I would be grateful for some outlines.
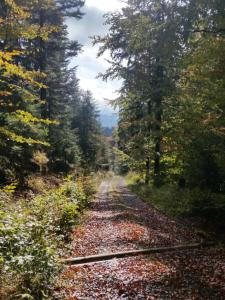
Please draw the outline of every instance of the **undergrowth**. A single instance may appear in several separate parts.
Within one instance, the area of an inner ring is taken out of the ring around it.
[[[198,220],[199,226],[211,230],[213,227],[218,234],[224,232],[225,226],[225,199],[224,195],[213,192],[209,190],[202,190],[198,188],[189,189],[187,188],[183,189],[174,184],[168,184],[161,187],[157,188],[150,184],[145,184],[141,176],[135,173],[129,173],[126,178],[127,186],[144,200],[152,205],[159,210],[170,216],[179,218],[180,217]]]
[[[81,212],[87,205],[91,196],[94,191],[94,187],[90,178],[85,177],[74,180],[67,178],[62,185],[55,189],[49,191],[43,195],[36,196],[31,200],[22,200],[15,202],[10,194],[2,190],[0,196],[0,299],[30,299],[35,300],[52,299],[53,287],[57,277],[62,267],[59,261],[63,254],[63,248],[70,235],[72,229],[78,220]]]

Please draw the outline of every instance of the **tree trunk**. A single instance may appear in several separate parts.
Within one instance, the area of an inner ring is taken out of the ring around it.
[[[39,62],[38,60],[39,65],[39,69],[41,73],[45,73],[46,71],[46,42],[41,38],[43,37],[39,37]],[[40,100],[44,102],[46,102],[45,103],[42,110],[42,117],[45,118],[49,118],[49,110],[47,98],[47,89],[42,87],[40,90]],[[45,12],[41,9],[40,8],[39,15],[39,24],[40,28],[43,28],[46,20]],[[45,81],[41,83],[47,83]]]
[[[148,184],[149,184],[150,178],[150,158],[149,156],[146,160],[146,170],[145,183]]]
[[[122,258],[133,257],[143,255],[148,255],[156,253],[165,253],[174,251],[175,252],[188,250],[202,248],[207,247],[211,247],[215,246],[215,242],[210,242],[204,241],[200,243],[187,244],[185,245],[180,245],[164,247],[152,248],[148,249],[136,250],[127,251],[114,253],[108,253],[83,257],[78,257],[66,259],[62,260],[61,262],[67,265],[77,265],[88,264],[96,262],[103,262],[109,260],[111,260],[117,258]]]
[[[159,176],[160,172],[160,160],[161,142],[159,138],[156,138],[155,150],[155,154],[154,169],[154,173],[155,177]]]
[[[155,186],[160,186],[160,169],[161,151],[161,125],[157,125],[156,134],[157,135],[155,139],[155,150],[154,167],[154,180]],[[160,114],[160,123],[161,121],[161,112]],[[159,120],[156,121],[159,122]]]
[[[161,87],[164,75],[163,73],[164,69],[159,63],[160,61],[161,60],[157,59],[158,65],[156,73],[156,91],[157,91],[155,95],[155,127],[154,125],[155,131],[155,148],[154,169],[154,183],[156,187],[160,186],[160,168],[161,148],[161,138],[162,140],[161,133],[162,113],[162,99],[163,99]]]

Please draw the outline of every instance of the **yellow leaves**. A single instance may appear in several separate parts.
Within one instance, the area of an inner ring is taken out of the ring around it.
[[[41,168],[41,166],[46,165],[49,161],[49,160],[46,153],[42,151],[37,150],[37,152],[36,150],[33,154],[33,157],[32,162],[33,162]]]
[[[2,97],[11,96],[13,94],[11,92],[5,91],[0,91],[0,97]]]
[[[21,46],[22,51],[15,50],[11,51],[7,51],[7,47],[11,47],[10,42],[4,50],[0,50],[0,71],[1,69],[0,80],[1,84],[5,89],[0,91],[0,106],[10,107],[11,116],[18,119],[25,124],[29,125],[32,129],[39,124],[58,124],[58,122],[52,120],[39,118],[34,116],[30,113],[22,110],[14,110],[19,107],[15,101],[15,99],[19,97],[23,102],[33,102],[44,103],[40,99],[40,89],[47,89],[47,86],[43,82],[46,76],[45,74],[38,71],[27,70],[22,64],[20,59],[15,59],[18,57],[24,57],[26,49]],[[47,24],[42,25],[33,23],[29,20],[31,11],[36,11],[36,9],[42,9],[46,11],[49,9],[55,9],[56,5],[54,0],[33,0],[27,1],[5,0],[6,8],[6,12],[0,19],[0,39],[4,40],[6,35],[9,36],[11,41],[17,41],[22,40],[21,45],[30,40],[40,38],[44,41],[48,41],[50,33],[51,34],[58,31],[58,27]],[[38,144],[49,146],[48,143],[18,135],[9,129],[4,127],[0,129],[0,133],[6,136],[13,141],[17,143]]]
[[[2,190],[4,192],[8,194],[13,194],[15,191],[18,185],[18,183],[19,182],[16,181],[12,182],[12,183],[5,186],[4,187]]]
[[[46,24],[40,28],[39,29],[39,35],[42,39],[42,40],[46,41],[50,38],[49,37],[50,34],[58,31],[58,28],[55,26],[51,26]]]
[[[7,138],[13,141],[22,144],[26,144],[24,143],[31,145],[37,144],[46,146],[50,146],[50,144],[49,143],[37,140],[35,140],[29,137],[30,138],[28,138],[18,135],[15,133],[3,127],[0,128],[0,133],[6,136],[7,136]]]
[[[52,8],[50,9],[54,9],[56,7],[55,2],[54,0],[41,0],[43,1],[37,0],[30,0],[29,3],[27,3],[28,8],[31,8],[32,10],[37,9],[44,9],[46,10]]]
[[[8,52],[0,51],[0,68],[3,70],[2,77],[6,77],[17,76],[38,88],[48,88],[42,83],[37,81],[36,78],[44,78],[45,74],[42,73],[37,71],[29,71],[25,70],[25,68],[20,65],[17,65],[13,63],[13,58],[16,56],[21,55],[21,51],[16,51]]]
[[[8,52],[4,51],[0,51],[0,65],[2,62],[2,65],[5,61],[9,62],[12,61],[13,57],[21,55],[23,53],[20,51],[13,50],[15,51]]]
[[[5,3],[9,6],[11,15],[12,16],[16,17],[20,19],[27,19],[30,15],[29,13],[25,11],[22,7],[17,5],[14,0],[5,0]]]
[[[45,10],[57,8],[56,7],[55,1],[51,0],[44,0],[40,1],[32,0],[28,3],[25,2],[22,7],[18,5],[12,0],[5,0],[5,1],[9,8],[7,14],[4,19],[0,17],[0,25],[2,25],[3,29],[0,33],[0,38],[2,34],[5,38],[4,31],[12,37],[18,38],[18,37],[30,40],[32,40],[36,38],[40,38],[46,41],[49,39],[49,35],[54,32],[57,32],[58,29],[57,26],[46,24],[41,25],[37,24],[29,24],[29,20],[30,15],[29,11],[35,10],[40,8]],[[5,29],[4,28],[5,25]]]
[[[19,110],[17,110],[16,113],[16,117],[22,121],[22,122],[26,124],[33,123],[41,123],[49,125],[52,124],[58,124],[58,122],[53,120],[45,119],[43,119],[35,117],[30,113],[25,111]]]
[[[43,41],[47,41],[49,39],[49,35],[54,32],[57,32],[58,30],[59,29],[55,26],[51,26],[47,24],[41,26],[37,24],[31,24],[33,25],[21,27],[20,30],[20,35],[24,38],[30,40],[40,37]]]

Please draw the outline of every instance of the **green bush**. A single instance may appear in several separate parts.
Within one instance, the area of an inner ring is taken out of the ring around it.
[[[87,206],[88,202],[88,196],[85,194],[83,186],[78,179],[78,182],[69,181],[56,190],[48,192],[45,196],[40,196],[35,198],[35,200],[31,203],[30,208],[41,223],[44,224],[48,231],[48,234],[52,236],[61,234],[62,235],[67,235],[71,228],[75,225],[78,218],[83,208]]]
[[[202,224],[208,226],[212,225],[216,231],[221,230],[221,231],[225,229],[225,198],[223,194],[215,193],[209,190],[197,188],[189,189],[188,188],[182,189],[177,186],[168,184],[161,187],[162,188],[157,188],[149,184],[149,185],[144,184],[140,176],[136,174],[130,173],[127,177],[127,184],[131,189],[132,191],[141,196],[144,200],[148,202],[158,209],[171,216],[176,217],[184,216],[189,217],[196,217],[202,219]]]
[[[20,298],[25,297],[31,299],[45,299],[49,294],[55,277],[59,270],[58,257],[56,252],[52,246],[50,240],[46,238],[45,231],[45,227],[33,216],[28,216],[22,209],[17,207],[17,213],[7,212],[4,213],[4,219],[1,219],[0,224],[0,258],[2,266],[1,275],[2,284],[4,284],[5,290],[9,289],[10,291],[12,282],[14,285],[12,291],[11,291],[15,297]]]
[[[150,203],[155,207],[160,210],[172,216],[178,216],[190,213],[191,209],[192,195],[186,191],[180,190],[176,187],[167,185],[160,188],[160,189],[143,183],[131,184],[130,187],[133,191],[139,195],[145,200]]]
[[[12,201],[4,201],[4,194],[0,203],[0,288],[0,298],[5,299],[13,298],[20,299],[36,299],[34,300],[48,299],[51,295],[53,286],[61,267],[59,260],[61,251],[60,247],[63,246],[63,241],[68,238],[73,227],[76,223],[82,210],[88,203],[89,195],[86,194],[84,187],[85,181],[80,179],[75,182],[68,180],[59,188],[48,192],[44,195],[35,197],[33,200],[29,201],[22,200],[16,203]]]

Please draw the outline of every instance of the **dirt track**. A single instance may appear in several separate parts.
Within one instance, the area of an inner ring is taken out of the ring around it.
[[[225,299],[225,254],[220,250],[213,249],[205,250],[206,249],[156,255],[149,257],[140,257],[117,259],[111,261],[85,266],[70,267],[62,275],[65,287],[60,290],[61,299],[181,299]],[[192,231],[168,218],[143,202],[125,187],[123,179],[112,179],[101,184],[100,191],[96,200],[92,204],[92,208],[88,213],[83,225],[74,231],[73,256],[82,256],[112,252],[160,246],[176,245],[198,241],[200,240]]]

